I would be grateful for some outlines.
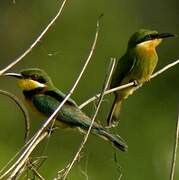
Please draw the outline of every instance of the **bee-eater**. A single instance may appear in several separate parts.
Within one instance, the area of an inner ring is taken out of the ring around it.
[[[112,88],[132,82],[136,82],[136,86],[129,87],[125,89],[114,92],[115,98],[109,115],[107,120],[108,126],[115,126],[118,124],[120,111],[121,107],[123,101],[145,82],[150,80],[150,78],[157,64],[158,60],[158,56],[156,51],[156,47],[159,45],[163,38],[171,37],[175,36],[175,35],[168,33],[157,33],[159,32],[153,30],[141,29],[133,34],[129,40],[127,50],[124,55],[120,58],[116,66],[116,68],[112,76],[111,85],[110,83],[110,88]]]
[[[49,117],[57,108],[63,100],[65,96],[61,91],[54,86],[50,78],[43,70],[35,68],[30,68],[32,69],[27,69],[23,70],[19,73],[6,73],[5,76],[12,76],[18,78],[19,85],[22,90],[26,100],[29,102],[31,106],[39,112],[47,117]],[[68,99],[61,109],[57,114],[55,124],[56,126],[65,127],[77,128],[83,132],[87,130],[91,123],[91,119],[80,110],[74,100]],[[91,133],[111,142],[115,146],[119,149],[123,151],[127,151],[127,146],[123,140],[118,135],[114,135],[106,131],[106,129],[99,124],[95,122],[92,127]]]

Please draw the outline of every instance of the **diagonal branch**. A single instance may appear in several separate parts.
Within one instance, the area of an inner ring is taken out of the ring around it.
[[[84,137],[83,141],[82,141],[80,146],[79,147],[77,152],[69,165],[68,165],[66,170],[62,176],[62,177],[55,178],[58,180],[59,179],[65,180],[67,176],[72,168],[72,167],[78,158],[83,148],[86,143],[90,133],[93,126],[93,124],[99,111],[104,95],[104,93],[108,86],[112,75],[112,73],[114,69],[115,63],[115,59],[111,59],[111,61],[108,72],[106,76],[105,81],[103,85],[103,86],[99,99],[96,110],[93,116],[91,123],[87,132],[85,136]]]
[[[178,116],[176,124],[175,139],[173,151],[173,154],[171,167],[170,176],[169,180],[173,180],[174,179],[174,175],[176,163],[177,153],[178,144],[179,136],[179,113]]]
[[[152,75],[151,78],[152,79],[164,72],[171,68],[179,63],[179,59],[175,61],[174,62],[167,65],[163,68]]]
[[[29,136],[30,124],[30,120],[29,115],[27,110],[23,104],[16,96],[9,92],[2,90],[0,90],[0,94],[4,95],[8,97],[14,101],[20,109],[22,111],[25,121],[25,141],[26,143]]]
[[[178,64],[179,64],[179,59],[175,61],[174,62],[167,65],[163,68],[152,75],[151,78],[152,79],[156,77],[166,71]],[[116,87],[108,90],[104,92],[104,95],[106,95],[116,91],[120,90],[133,86],[135,86],[135,82],[132,82],[130,83]],[[94,101],[100,97],[100,93],[98,94],[97,94],[83,103],[78,107],[81,109],[85,107],[85,106]]]
[[[32,50],[40,41],[52,26],[59,17],[61,14],[67,0],[64,0],[57,14],[56,15],[46,27],[41,33],[38,37],[26,51],[15,60],[6,67],[4,69],[0,70],[0,76],[8,70],[14,66],[24,58],[28,53],[32,51]]]
[[[18,175],[19,177],[19,172],[22,173],[23,171],[22,172],[20,171],[26,163],[28,160],[30,155],[39,143],[48,136],[48,131],[43,131],[45,132],[41,133],[37,140],[35,141],[30,150],[26,153],[24,158],[22,162],[23,163],[19,163],[16,168],[10,175],[9,178],[11,179],[15,179]]]
[[[95,37],[89,54],[85,63],[77,79],[69,92],[61,103],[51,116],[49,117],[37,132],[31,139],[31,140],[24,145],[25,147],[25,148],[22,152],[20,156],[12,166],[3,174],[0,178],[5,176],[11,172],[13,171],[12,175],[16,175],[20,169],[21,169],[28,158],[30,154],[32,148],[34,148],[34,145],[41,135],[42,133],[43,135],[44,130],[46,130],[48,126],[52,121],[55,117],[60,109],[61,109],[64,104],[72,94],[77,86],[88,65],[90,61],[95,49],[98,36],[99,28],[99,20],[98,18],[97,24]],[[13,176],[10,177],[13,178]]]

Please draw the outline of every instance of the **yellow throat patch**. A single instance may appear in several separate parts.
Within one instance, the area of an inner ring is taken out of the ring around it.
[[[36,81],[29,79],[20,79],[18,82],[19,85],[21,89],[28,91],[33,90],[37,88],[44,88],[45,86],[45,85]]]
[[[155,40],[151,40],[143,42],[137,45],[138,47],[143,48],[149,49],[154,48],[155,48],[161,43],[162,39],[153,39]]]

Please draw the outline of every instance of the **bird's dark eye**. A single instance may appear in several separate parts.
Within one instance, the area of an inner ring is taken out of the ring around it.
[[[33,74],[32,76],[31,74],[31,79],[34,80],[38,80],[39,76],[37,74]]]
[[[152,40],[152,39],[151,35],[148,35],[144,38],[147,40]]]

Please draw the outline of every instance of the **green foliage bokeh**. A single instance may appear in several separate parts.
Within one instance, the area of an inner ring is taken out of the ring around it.
[[[57,87],[64,92],[67,92],[77,77],[87,57],[94,38],[97,17],[103,12],[104,15],[100,22],[100,26],[99,37],[94,55],[85,73],[73,95],[73,99],[79,104],[83,102],[100,91],[109,62],[111,56],[119,58],[125,51],[128,39],[132,33],[141,28],[146,28],[158,30],[160,32],[169,32],[179,34],[179,16],[178,12],[179,2],[176,0],[153,0],[147,1],[137,0],[133,1],[127,0],[99,0],[83,1],[77,0],[68,1],[62,14],[40,43],[19,63],[10,70],[17,72],[23,68],[32,67],[38,67],[44,69],[52,78]],[[117,156],[119,163],[122,168],[123,180],[167,180],[169,176],[178,106],[179,81],[178,65],[172,69],[164,73],[146,84],[125,101],[121,114],[120,126],[112,131],[120,134],[128,143],[129,149],[127,153],[118,152]],[[0,67],[1,69],[16,58],[28,48],[55,15],[57,12],[61,2],[54,0],[33,0],[29,1],[17,0],[15,4],[11,1],[0,1],[0,52],[1,60]],[[84,151],[85,157],[73,169],[69,175],[69,179],[85,179],[82,170],[88,174],[89,178],[93,180],[100,179],[106,180],[111,179],[117,179],[119,172],[114,161],[114,150],[111,145],[91,135]],[[16,106],[7,98],[0,95],[0,110],[1,114],[0,127],[0,168],[2,168],[6,163],[18,150],[23,145],[24,127],[22,114]],[[48,157],[39,172],[47,179],[51,179],[55,176],[58,169],[64,168],[72,157],[80,143],[82,137],[78,132],[61,130],[53,134],[48,144],[47,153]],[[179,57],[178,50],[179,43],[177,38],[175,39],[164,40],[158,49],[159,59],[158,69],[175,60]],[[15,94],[21,99],[23,99],[22,93],[18,87],[15,80],[7,77],[1,77],[1,89],[7,90]],[[111,104],[112,95],[105,97],[98,119],[104,124]],[[32,122],[32,132],[38,129],[43,118],[29,110]],[[88,115],[92,115],[95,109],[91,106],[87,106],[84,110]],[[39,147],[39,152],[44,148],[45,143]],[[176,179],[179,178],[178,170],[176,172]]]

